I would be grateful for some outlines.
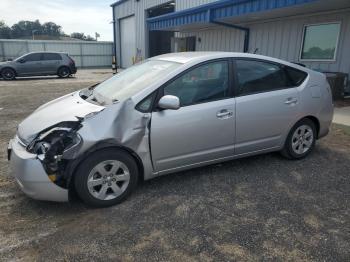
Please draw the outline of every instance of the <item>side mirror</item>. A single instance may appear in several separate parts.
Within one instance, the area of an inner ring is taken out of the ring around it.
[[[24,63],[27,62],[23,59],[19,59],[18,62],[20,63]]]
[[[170,95],[165,95],[159,100],[158,105],[161,109],[163,109],[178,110],[180,107],[180,101],[178,97]]]
[[[9,62],[14,60],[11,58],[10,58],[6,60],[9,61]]]

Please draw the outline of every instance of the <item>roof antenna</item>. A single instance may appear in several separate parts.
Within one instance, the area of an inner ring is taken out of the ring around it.
[[[254,51],[254,54],[258,54],[257,53],[259,49],[260,48],[256,48]]]

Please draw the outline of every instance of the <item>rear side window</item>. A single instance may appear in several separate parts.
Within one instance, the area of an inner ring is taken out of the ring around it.
[[[25,61],[29,62],[36,61],[40,61],[42,57],[42,54],[40,53],[32,53],[34,54],[30,54],[24,57]]]
[[[293,85],[294,86],[299,86],[303,83],[306,78],[308,74],[307,73],[297,69],[290,67],[285,67],[286,74],[287,74]]]
[[[61,56],[59,54],[53,53],[44,53],[43,56],[43,60],[62,60]]]
[[[244,95],[265,92],[277,90],[287,88],[293,86],[291,82],[287,76],[282,66],[277,64],[258,60],[236,60],[236,68],[240,93],[240,94]]]

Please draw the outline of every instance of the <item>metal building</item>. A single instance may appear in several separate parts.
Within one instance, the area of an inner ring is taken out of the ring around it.
[[[128,67],[135,61],[166,52],[187,51],[232,51],[257,53],[304,64],[316,70],[350,73],[350,0],[202,0],[120,0],[112,5],[114,18],[115,48],[119,66]]]

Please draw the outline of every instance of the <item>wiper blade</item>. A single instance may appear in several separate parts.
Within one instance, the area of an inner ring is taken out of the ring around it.
[[[89,89],[91,88],[87,88],[82,90],[81,90],[79,94],[81,98],[83,98],[85,100],[92,96],[93,94],[93,90]]]

